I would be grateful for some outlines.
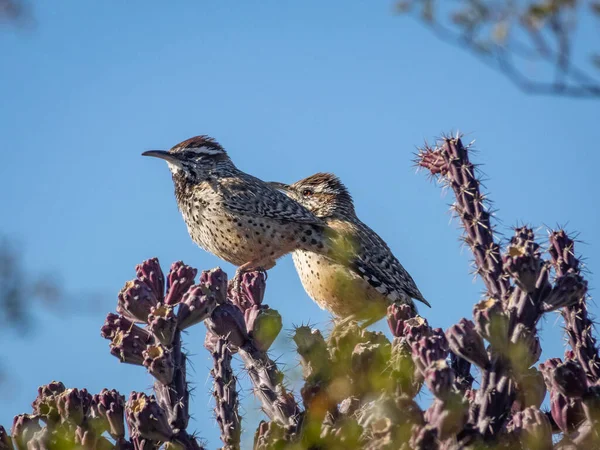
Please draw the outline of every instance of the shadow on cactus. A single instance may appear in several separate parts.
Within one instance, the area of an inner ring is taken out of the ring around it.
[[[92,396],[84,389],[68,389],[57,381],[40,387],[31,413],[15,417],[10,437],[0,426],[0,449],[76,448],[199,449],[203,445],[187,430],[189,419],[189,395],[185,357],[181,349],[181,331],[203,322],[207,329],[205,347],[212,356],[214,411],[224,449],[240,449],[242,422],[239,412],[237,379],[232,369],[232,359],[240,357],[266,417],[255,432],[254,449],[501,449],[600,449],[600,365],[598,349],[586,307],[587,283],[582,276],[573,240],[562,230],[550,231],[547,259],[531,228],[519,227],[504,249],[496,240],[475,167],[469,160],[469,149],[457,138],[444,138],[434,147],[420,149],[415,163],[454,191],[456,200],[452,208],[464,228],[464,240],[474,254],[474,265],[486,288],[485,298],[474,305],[472,319],[464,318],[445,331],[432,327],[407,305],[391,305],[386,318],[393,338],[360,328],[354,322],[337,324],[327,338],[318,330],[302,325],[292,333],[305,378],[298,399],[286,389],[285,375],[267,353],[282,327],[281,315],[263,303],[266,279],[262,273],[245,273],[236,289],[229,289],[226,274],[218,269],[202,272],[196,284],[196,270],[178,261],[165,277],[156,258],[136,266],[136,279],[127,282],[118,296],[117,314],[109,313],[100,333],[109,341],[110,352],[122,362],[142,366],[154,377],[154,393],[131,392],[128,400],[113,389]],[[556,357],[536,366],[542,352],[536,326],[544,313],[561,311],[570,347],[562,360]],[[425,388],[433,395],[433,402],[424,412],[414,399]],[[539,410],[548,393],[552,410]]]

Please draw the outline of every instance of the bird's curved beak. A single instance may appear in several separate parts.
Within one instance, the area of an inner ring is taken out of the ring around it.
[[[180,162],[176,155],[172,154],[167,151],[159,150],[150,150],[142,153],[142,156],[149,156],[159,158],[167,161],[173,164],[177,164]]]
[[[284,192],[289,192],[290,190],[290,185],[278,182],[268,182],[267,184],[276,189],[280,190]]]

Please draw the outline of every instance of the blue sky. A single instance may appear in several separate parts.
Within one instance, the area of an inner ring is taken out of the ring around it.
[[[266,180],[294,181],[318,171],[334,171],[351,189],[359,216],[386,240],[434,307],[423,312],[432,325],[446,328],[470,313],[482,286],[468,274],[469,253],[458,244],[459,231],[446,210],[452,198],[413,170],[411,159],[416,146],[445,132],[460,129],[482,150],[476,156],[489,178],[486,185],[502,220],[501,231],[523,222],[542,227],[566,223],[586,242],[577,249],[586,255],[591,289],[600,266],[597,174],[600,106],[598,102],[524,95],[501,76],[455,48],[436,39],[411,18],[394,15],[392,2],[297,2],[268,0],[261,2],[172,2],[167,8],[138,0],[126,2],[36,2],[34,27],[0,29],[0,99],[1,148],[0,189],[4,192],[0,231],[16,241],[31,271],[58,273],[72,299],[60,307],[36,310],[36,333],[21,339],[12,331],[2,331],[2,366],[8,378],[0,390],[0,424],[10,425],[13,415],[29,411],[38,386],[57,378],[72,387],[85,387],[94,393],[107,386],[125,392],[149,388],[152,379],[142,368],[119,364],[98,332],[107,312],[114,310],[118,289],[133,276],[135,263],[156,255],[165,267],[179,259],[202,270],[220,265],[233,274],[233,268],[196,247],[189,238],[174,200],[171,180],[165,163],[140,157],[142,150],[167,147],[196,134],[211,134],[224,145],[239,168]],[[286,330],[307,320],[325,327],[329,318],[305,295],[288,256],[270,272],[266,302],[281,312]],[[196,393],[192,407],[195,420],[191,425],[214,448],[219,445],[217,426],[212,422],[208,355],[202,347],[203,329],[199,325],[185,338],[195,369]],[[542,323],[544,356],[563,356],[561,321],[553,314]],[[244,401],[246,437],[251,435],[260,416],[247,388]],[[272,354],[290,352],[283,333]],[[296,361],[287,357],[289,371]]]

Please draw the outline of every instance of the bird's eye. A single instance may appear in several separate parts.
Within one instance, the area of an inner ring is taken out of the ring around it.
[[[312,196],[313,192],[312,190],[308,189],[304,189],[302,192],[302,196],[304,197],[308,197]]]

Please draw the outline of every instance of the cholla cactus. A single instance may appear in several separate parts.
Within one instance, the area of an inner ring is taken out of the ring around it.
[[[174,263],[166,278],[155,258],[136,266],[136,279],[127,282],[118,296],[117,313],[109,313],[100,332],[119,361],[144,367],[154,378],[154,394],[134,392],[126,399],[113,389],[92,396],[84,389],[68,389],[58,381],[39,388],[32,414],[16,416],[10,435],[0,426],[0,450],[31,450],[63,447],[101,449],[203,448],[189,431],[189,395],[185,356],[182,351],[181,331],[203,322],[207,329],[205,346],[212,356],[214,411],[224,449],[239,450],[242,427],[237,380],[232,368],[232,358],[240,357],[267,419],[261,422],[254,436],[254,449],[394,449],[437,450],[502,448],[535,450],[600,448],[600,358],[586,306],[587,283],[582,276],[572,240],[561,230],[551,232],[547,260],[530,227],[519,227],[504,248],[495,240],[491,218],[467,147],[457,138],[445,138],[435,147],[426,147],[418,153],[417,163],[453,190],[457,200],[453,207],[464,229],[464,240],[474,254],[475,269],[486,285],[485,297],[474,304],[472,319],[464,318],[445,331],[432,327],[408,305],[391,305],[387,312],[392,341],[383,334],[368,331],[351,322],[337,324],[328,336],[308,326],[298,326],[292,335],[303,371],[304,384],[299,391],[301,402],[286,388],[285,377],[267,352],[282,328],[281,315],[263,303],[266,282],[263,272],[244,273],[236,289],[229,289],[226,274],[218,268],[203,272],[195,285],[196,270],[180,262]],[[556,357],[536,366],[542,350],[536,327],[543,314],[559,310],[563,315],[570,347],[562,360]],[[414,400],[426,388],[434,399],[424,411]],[[540,410],[547,393],[550,399],[550,411]]]

